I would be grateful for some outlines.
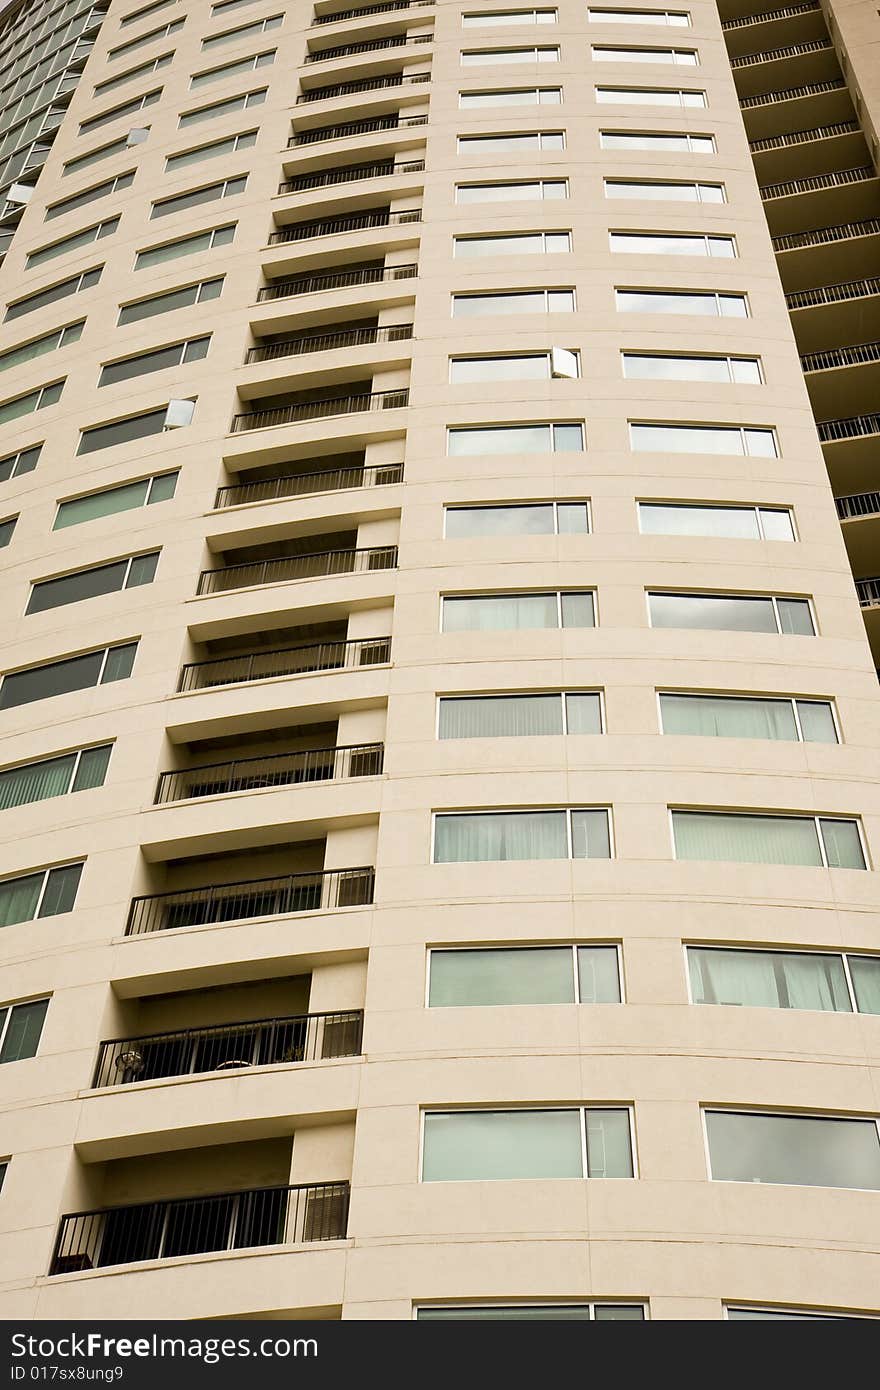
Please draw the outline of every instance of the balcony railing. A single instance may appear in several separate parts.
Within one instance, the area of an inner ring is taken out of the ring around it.
[[[395,212],[384,209],[359,214],[342,215],[335,218],[317,220],[285,226],[270,234],[268,245],[278,245],[366,229],[422,222],[421,209],[407,209]]]
[[[395,567],[397,560],[397,546],[382,546],[366,548],[350,548],[303,554],[258,562],[231,565],[200,572],[197,595],[213,594],[272,583],[371,571],[387,570]]]
[[[326,400],[294,404],[289,406],[251,412],[234,416],[232,423],[232,432],[236,433],[274,427],[278,425],[322,419],[351,414],[397,409],[407,406],[409,398],[408,387],[395,390],[339,397]]]
[[[378,117],[312,129],[293,134],[287,141],[287,148],[296,148],[321,142],[357,136],[374,132],[396,130],[427,125],[428,119],[426,115],[403,117],[395,114],[384,117]]]
[[[856,580],[856,589],[861,607],[866,608],[872,608],[880,605],[880,578]]]
[[[350,1184],[338,1182],[308,1185],[259,1188],[202,1197],[114,1207],[62,1216],[49,1274],[53,1276],[138,1262],[269,1246],[344,1239],[346,1235]]]
[[[310,22],[312,27],[319,25],[346,21],[375,14],[417,8],[434,4],[436,0],[385,0],[385,2],[330,13],[317,16]]]
[[[787,234],[771,238],[775,252],[821,246],[880,233],[880,219],[872,218],[856,222],[832,225],[801,232]]]
[[[246,364],[269,361],[341,348],[410,340],[413,333],[413,324],[372,326],[342,330],[280,342],[256,346],[247,350],[245,358]]]
[[[861,166],[759,187],[759,193],[764,201],[810,192],[851,185],[878,178],[877,173],[873,166]]]
[[[801,355],[801,367],[804,373],[829,370],[842,367],[880,362],[880,342],[875,341],[857,345]]]
[[[773,62],[818,52],[833,50],[833,44],[830,38],[822,38],[814,40],[790,45],[746,55],[736,56],[729,59],[732,69],[742,68],[769,62]]]
[[[880,435],[880,412],[817,422],[817,429],[821,443],[829,443],[872,436]]]
[[[856,121],[851,120],[785,133],[748,142],[751,153],[757,153],[814,143],[822,140],[860,132],[861,128]]]
[[[375,872],[371,866],[325,872],[318,871],[218,885],[207,885],[179,891],[133,898],[131,905],[125,935],[134,936],[175,929],[305,913],[372,904]]]
[[[183,665],[177,691],[185,693],[223,686],[292,675],[334,670],[351,670],[388,663],[391,655],[391,637],[367,639],[340,640],[251,653]]]
[[[861,279],[818,288],[788,293],[785,298],[788,309],[792,310],[830,305],[880,294],[880,277],[867,277]]]
[[[307,53],[303,60],[305,64],[312,64],[356,55],[368,52],[391,49],[412,44],[430,44],[433,40],[433,35],[411,35],[406,33],[399,35],[394,35],[382,38],[334,46]]]
[[[846,81],[841,77],[792,87],[787,89],[778,89],[740,98],[739,104],[742,109],[747,109],[785,102],[804,97],[823,94],[834,91],[846,90]]]
[[[875,491],[835,498],[839,520],[845,520],[880,515],[880,492]]]
[[[352,1010],[245,1021],[211,1027],[187,1029],[101,1042],[92,1089],[216,1071],[354,1056],[360,1053],[364,1012]]]
[[[243,483],[219,488],[213,506],[218,509],[284,498],[365,487],[396,484],[403,480],[403,463],[385,465],[357,466],[323,470]]]
[[[817,0],[807,0],[807,3],[790,6],[754,14],[743,15],[723,20],[721,26],[723,31],[731,30],[768,22],[773,22],[807,13],[820,11],[820,5]]]
[[[293,280],[274,283],[263,287],[258,291],[257,302],[262,303],[304,294],[347,288],[354,286],[409,279],[417,275],[418,267],[415,263],[389,267],[377,266],[300,276]]]
[[[398,72],[347,81],[308,89],[300,93],[296,99],[296,104],[310,103],[321,100],[328,100],[357,93],[388,88],[426,83],[431,80],[431,72],[420,72],[414,73]]]
[[[381,742],[301,751],[268,756],[241,759],[160,773],[154,804],[166,804],[203,797],[322,781],[378,776],[383,770],[384,748]]]
[[[424,159],[399,162],[388,160],[379,163],[351,166],[346,166],[299,175],[281,182],[277,191],[279,195],[301,192],[375,178],[422,172],[425,167]]]

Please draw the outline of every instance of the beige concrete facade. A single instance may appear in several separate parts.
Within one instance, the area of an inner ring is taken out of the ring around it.
[[[640,1303],[652,1319],[720,1319],[729,1304],[877,1315],[877,1190],[711,1180],[703,1128],[704,1107],[864,1119],[880,1115],[880,1014],[691,1004],[683,946],[694,943],[880,955],[880,689],[853,581],[880,573],[848,555],[814,422],[869,410],[835,380],[812,409],[799,352],[836,346],[821,336],[805,348],[786,292],[852,280],[864,267],[795,282],[770,238],[819,223],[765,218],[761,172],[739,102],[748,93],[832,78],[767,73],[739,91],[724,35],[750,53],[801,40],[725,29],[713,0],[681,0],[688,27],[590,21],[585,0],[557,0],[555,24],[462,25],[484,6],[445,0],[329,19],[332,4],[166,2],[126,25],[137,0],[113,0],[0,272],[4,306],[102,265],[98,283],[3,323],[0,354],[83,319],[80,339],[2,371],[0,405],[64,378],[61,400],[0,426],[0,460],[41,443],[37,467],[0,483],[0,519],[18,517],[4,560],[3,673],[138,641],[130,677],[3,709],[3,769],[112,742],[104,785],[23,804],[0,816],[0,880],[82,861],[74,910],[10,924],[0,932],[1,1004],[50,998],[37,1054],[1,1068],[0,1160],[9,1158],[0,1198],[0,1312],[5,1318],[244,1317],[407,1319],[423,1304]],[[301,1239],[50,1272],[63,1215],[275,1187],[350,1183],[350,1209],[337,1239]],[[630,1106],[637,1176],[630,1180],[420,1181],[421,1123],[427,1110]],[[618,943],[624,1003],[426,1008],[429,947]],[[363,1010],[361,1050],[264,1064],[92,1086],[99,1042],[265,1019]],[[675,860],[670,807],[857,820],[867,869]],[[612,858],[433,864],[435,811],[610,807]],[[659,690],[833,701],[839,743],[661,734]],[[438,739],[439,695],[601,690],[604,734]],[[648,591],[793,596],[810,599],[816,636],[650,627]],[[224,920],[164,919],[166,929],[126,931],[132,898],[318,874],[316,901]],[[595,593],[595,628],[441,631],[443,596],[583,591]],[[791,508],[795,542],[639,533],[639,500]],[[591,533],[444,539],[444,507],[587,498]],[[155,796],[158,776],[231,761],[378,746],[383,755],[362,774],[332,752],[320,771]],[[774,429],[778,458],[632,449],[630,421]],[[25,615],[33,583],[158,549],[154,582]],[[582,422],[584,451],[448,455],[449,427]],[[580,378],[449,384],[449,357],[549,351],[577,350]],[[762,383],[624,379],[621,352],[760,358]],[[834,43],[849,44],[870,151],[878,105],[877,7],[834,1]],[[58,503],[179,469],[174,497],[53,531]],[[746,294],[748,318],[619,312],[615,289]],[[172,400],[196,401],[191,424],[78,455],[82,430],[164,408]],[[574,289],[575,311],[453,317],[452,294]],[[609,231],[735,237],[737,257],[612,252]],[[102,364],[211,334],[206,357],[99,387]],[[724,183],[724,203],[606,198],[606,178]],[[568,253],[453,255],[455,236],[570,231]],[[456,183],[567,178],[568,198],[456,203]],[[714,154],[603,149],[601,131],[713,136]],[[221,277],[220,296],[117,326],[118,307]],[[460,135],[564,131],[564,149],[460,154]],[[699,90],[705,107],[597,102],[596,87]],[[559,104],[459,107],[459,92],[561,87]],[[234,240],[137,269],[139,252],[234,224]],[[247,175],[245,191],[151,218],[152,203]],[[594,58],[601,46],[697,51],[698,66]],[[461,50],[526,48],[559,46],[559,61],[461,63]],[[29,255],[117,215],[116,231],[30,268]],[[166,172],[167,158],[253,130],[256,143]],[[396,115],[428,121],[287,144],[307,131]],[[132,170],[132,184],[47,221],[48,206]],[[79,123],[160,86],[158,102],[81,135]],[[191,75],[275,50],[274,62],[190,89]],[[265,101],[178,128],[181,114],[266,89]],[[148,138],[66,175],[64,165],[137,127]],[[172,62],[96,99],[94,85],[173,50]],[[877,486],[861,454],[843,462],[846,496]],[[203,39],[277,16],[282,24],[203,50]],[[115,58],[111,49],[185,17],[182,27]],[[845,203],[823,205],[824,226],[871,217]],[[850,119],[789,114],[777,133]],[[336,333],[346,337],[245,356],[249,349]],[[335,482],[272,484],[277,477],[336,470]],[[274,652],[322,644],[323,657],[277,658]],[[357,89],[298,101],[318,87]],[[371,177],[327,172],[374,165]]]

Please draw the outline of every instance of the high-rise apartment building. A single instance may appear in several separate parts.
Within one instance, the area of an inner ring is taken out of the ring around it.
[[[0,790],[1,1315],[8,1318],[721,1318],[879,1316],[876,1267],[880,1204],[880,758],[880,481],[880,180],[880,13],[864,0],[815,0],[764,11],[761,0],[539,5],[389,0],[339,9],[340,0],[13,0],[0,17],[0,251],[0,535],[4,573]]]

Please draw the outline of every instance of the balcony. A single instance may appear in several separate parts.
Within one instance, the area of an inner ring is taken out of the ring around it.
[[[836,498],[838,516],[841,521],[843,537],[854,574],[869,573],[876,569],[880,552],[880,491],[871,491]]]
[[[840,75],[822,81],[793,84],[788,87],[772,87],[762,92],[741,96],[739,103],[750,139],[766,137],[803,126],[835,123],[852,119],[854,114],[853,103],[845,81]],[[797,102],[804,102],[803,109],[798,109]]]
[[[329,871],[313,871],[231,883],[205,885],[193,888],[137,897],[131,903],[125,934],[130,937],[187,927],[230,923],[268,917],[278,917],[372,904],[375,872],[371,866]]]
[[[315,16],[311,22],[312,27],[320,25],[343,22],[362,17],[378,14],[422,7],[435,4],[435,0],[385,0],[385,2],[343,10]]]
[[[801,361],[815,415],[820,417],[831,411],[851,411],[855,414],[861,409],[876,402],[880,377],[877,366],[880,362],[880,340],[868,342],[810,353],[802,354]]]
[[[787,179],[794,177],[810,177],[844,168],[865,164],[867,156],[865,141],[859,123],[853,119],[784,133],[750,141],[750,149],[760,179],[771,181],[775,173]]]
[[[409,399],[409,388],[336,397],[318,401],[300,403],[253,411],[234,416],[231,426],[231,433],[239,433],[273,427],[280,425],[361,413],[400,409],[407,406]]]
[[[841,521],[869,517],[880,516],[880,492],[875,491],[835,498],[838,516]]]
[[[380,742],[309,750],[195,766],[182,771],[160,773],[154,804],[166,804],[204,797],[318,781],[380,776],[383,769],[384,747]]]
[[[200,572],[197,595],[202,596],[273,583],[391,569],[397,565],[397,546],[381,546],[321,551],[256,562],[230,565]]]
[[[880,607],[880,578],[871,578],[869,579],[856,580],[856,590],[860,605],[863,609],[867,608],[872,609]]]
[[[328,641],[266,651],[262,650],[183,665],[177,691],[183,693],[286,676],[327,671],[351,670],[389,663],[391,656],[391,636],[378,638]]]
[[[377,51],[388,50],[413,44],[430,44],[433,40],[433,35],[419,35],[411,36],[407,33],[324,48],[307,53],[302,61],[306,64],[311,64],[340,59]]]
[[[268,245],[273,246],[376,228],[394,227],[422,222],[422,211],[417,208],[392,212],[387,208],[358,213],[288,225],[280,228],[270,234]]]
[[[387,267],[380,263],[366,265],[324,273],[302,275],[290,280],[270,283],[258,290],[257,303],[262,303],[304,295],[379,283],[387,283],[414,278],[418,272],[418,264],[410,264]]]
[[[301,91],[296,98],[297,105],[385,89],[411,85],[420,85],[431,81],[431,73],[426,71],[413,73],[400,71],[311,88]]]
[[[835,79],[841,72],[834,45],[827,34],[823,37],[732,57],[730,61],[738,94],[742,98],[761,93],[763,89],[772,89],[774,77],[780,82],[786,79],[792,84],[819,83]]]
[[[322,142],[353,137],[376,132],[387,132],[428,125],[428,117],[424,115],[402,117],[398,114],[393,114],[296,132],[287,140],[287,148],[297,148]]]
[[[297,1186],[260,1188],[193,1198],[114,1207],[62,1216],[49,1275],[77,1273],[131,1263],[262,1247],[345,1239],[349,1200],[349,1183],[338,1182]]]
[[[309,335],[298,338],[258,345],[247,350],[245,358],[246,365],[282,359],[294,356],[334,350],[347,347],[388,343],[410,340],[413,335],[413,324],[349,328],[317,335]]]
[[[293,497],[367,487],[392,485],[403,481],[403,463],[368,466],[363,465],[284,475],[221,487],[217,492],[214,505],[215,510]]]
[[[833,286],[837,274],[847,274],[853,280],[861,276],[869,276],[877,268],[878,238],[880,234],[880,218],[868,217],[860,220],[819,227],[801,232],[790,232],[772,237],[773,248],[777,255],[785,254],[785,260],[778,263],[785,291],[810,290],[827,282]]]
[[[759,187],[771,233],[775,236],[800,231],[803,227],[813,228],[842,215],[851,223],[871,217],[880,209],[880,186],[874,165],[863,165]]]
[[[360,1054],[364,1011],[351,1010],[246,1021],[210,1028],[194,1028],[102,1042],[91,1088],[95,1089],[221,1071],[356,1056]]]
[[[880,432],[880,413],[871,413],[852,417],[835,419],[817,422],[817,429],[822,443],[834,443],[854,439],[877,436]]]
[[[862,414],[817,421],[817,432],[824,447],[826,463],[834,492],[843,495],[870,490],[877,480],[877,457],[880,438],[880,413]]]
[[[821,13],[821,7],[817,0],[806,0],[806,3],[789,6],[753,14],[742,15],[723,20],[721,26],[724,32],[738,29],[743,27],[778,21],[787,18],[809,13]]]
[[[373,179],[418,173],[425,170],[424,160],[401,161],[389,160],[360,165],[341,166],[299,175],[281,182],[277,190],[279,195],[303,192]]]

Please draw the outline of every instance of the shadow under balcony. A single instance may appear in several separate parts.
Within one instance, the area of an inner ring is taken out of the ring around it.
[[[817,429],[833,489],[836,494],[849,494],[871,490],[878,479],[878,456],[880,452],[880,413],[871,412],[863,414],[817,421]]]
[[[809,178],[836,170],[867,165],[871,160],[859,122],[854,119],[832,124],[801,129],[750,141],[750,149],[759,183],[764,185],[787,179]]]
[[[767,137],[816,125],[828,125],[853,119],[855,113],[848,87],[843,77],[838,75],[826,81],[771,87],[750,96],[741,97],[739,104],[749,140]]]
[[[840,66],[833,43],[826,31],[824,36],[730,57],[730,63],[738,95],[741,99],[775,89],[825,82],[840,76]]]
[[[835,500],[844,540],[854,574],[867,574],[880,567],[880,490],[855,494],[838,496]]]
[[[801,364],[814,412],[818,420],[827,417],[834,411],[846,412],[851,416],[857,416],[880,400],[880,339],[801,355]]]
[[[827,26],[819,0],[802,0],[802,3],[772,7],[722,18],[721,26],[728,53],[732,58],[755,52],[778,48],[795,43],[827,37]],[[718,6],[722,16],[729,6],[723,3]]]
[[[786,298],[798,347],[805,352],[828,349],[874,338],[880,334],[880,277],[865,277],[787,293]]]
[[[787,293],[803,290],[810,290],[863,276],[870,277],[877,268],[880,245],[880,219],[874,216],[853,222],[836,223],[772,236],[772,243],[784,289]]]

